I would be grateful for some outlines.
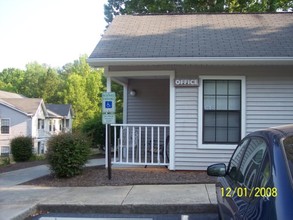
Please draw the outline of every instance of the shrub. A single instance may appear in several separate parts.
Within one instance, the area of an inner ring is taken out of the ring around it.
[[[11,164],[11,162],[10,157],[0,157],[0,167],[3,166],[7,166]]]
[[[86,133],[87,137],[91,139],[91,147],[96,147],[100,146],[100,147],[104,145],[105,137],[105,125],[102,124],[102,115],[98,115],[93,118],[87,120],[82,126],[81,130],[85,135]]]
[[[58,135],[52,136],[48,141],[48,147],[47,156],[48,162],[50,166],[51,171],[58,177],[71,177],[80,174],[83,166],[87,161],[90,151],[90,145],[88,140],[86,136],[81,134],[63,133]]]
[[[33,147],[33,141],[31,137],[28,137],[20,136],[13,139],[12,140],[10,144],[11,146],[11,152],[15,161],[18,162],[28,161],[32,155]]]

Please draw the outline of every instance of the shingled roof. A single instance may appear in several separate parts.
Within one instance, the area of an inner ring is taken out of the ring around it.
[[[43,101],[42,99],[34,98],[1,98],[0,101],[0,103],[4,104],[28,115],[35,115],[40,105],[42,105]]]
[[[45,104],[46,108],[53,113],[60,115],[58,116],[66,117],[70,114],[69,113],[73,114],[72,109],[70,104]],[[49,114],[50,116],[50,111]]]
[[[141,16],[129,15],[117,16],[105,33],[90,56],[88,60],[92,66],[107,65],[114,61],[118,61],[122,63],[123,61],[154,60],[158,58],[162,60],[178,58],[177,60],[185,60],[189,58],[198,60],[208,58],[229,58],[233,59],[238,58],[268,58],[276,60],[281,58],[292,64],[293,58],[293,13],[275,13],[273,14],[203,14],[181,15],[149,15]]]

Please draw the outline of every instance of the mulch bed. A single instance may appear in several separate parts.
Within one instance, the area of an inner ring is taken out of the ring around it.
[[[164,167],[150,167],[152,166],[137,168],[112,168],[112,177],[110,181],[108,178],[108,170],[103,166],[96,166],[94,167],[85,167],[80,175],[70,178],[57,178],[53,175],[48,175],[22,184],[27,185],[33,185],[55,187],[78,187],[101,186],[118,186],[127,185],[160,184],[186,184],[209,183],[215,183],[217,178],[208,176],[205,171],[171,171]],[[40,165],[47,164],[46,159],[41,161],[20,162],[5,166],[0,166],[0,173],[2,173],[35,166]],[[92,158],[98,158],[96,156]]]
[[[82,174],[71,178],[64,178],[60,179],[53,176],[55,175],[49,175],[24,183],[26,185],[33,185],[55,187],[79,187],[102,186],[111,186],[134,185],[161,184],[185,184],[208,183],[215,183],[216,178],[208,176],[205,171],[170,171],[166,168],[156,168],[152,167],[142,168],[116,168],[112,169],[112,177],[110,181],[108,178],[108,170],[100,166],[94,167],[88,167],[84,168]]]

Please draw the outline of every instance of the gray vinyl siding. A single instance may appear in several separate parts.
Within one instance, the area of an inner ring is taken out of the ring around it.
[[[176,77],[189,78],[197,78],[201,75],[228,76],[245,76],[246,83],[245,100],[245,129],[244,134],[260,129],[272,126],[277,126],[283,124],[293,123],[293,76],[290,67],[271,66],[271,67],[228,67],[199,67],[195,68],[190,66],[181,67],[175,66]],[[223,162],[227,164],[234,149],[221,149],[221,145],[216,149],[210,149],[198,148],[198,90],[200,87],[181,88],[176,86],[175,91],[175,122],[174,147],[175,156],[174,161],[175,170],[205,170],[210,164]],[[128,119],[127,123],[144,123],[148,124],[159,123],[169,123],[169,80],[155,79],[150,80],[141,79],[129,80],[129,91],[133,89],[137,90],[137,97],[128,96]],[[153,70],[157,67],[153,67],[147,70]]]
[[[31,135],[31,122],[32,122],[31,118],[26,116],[23,114],[8,107],[4,105],[0,104],[0,118],[3,119],[9,119],[10,121],[10,129],[9,134],[1,134],[0,137],[0,146],[9,146],[10,144],[10,140],[15,137],[18,136],[27,136]]]
[[[128,100],[127,123],[130,124],[169,124],[169,79],[145,79],[141,80],[129,80],[128,96]],[[130,96],[129,93],[132,89],[136,90],[137,94],[136,96]]]
[[[242,113],[246,115],[246,134],[259,129],[284,124],[293,123],[293,77],[288,74],[281,75],[283,74],[257,75],[250,74],[246,76],[246,91],[244,95],[246,96],[246,111]],[[210,165],[214,163],[228,162],[234,150],[221,149],[220,144],[218,149],[202,149],[198,148],[198,111],[198,90],[197,86],[192,88],[176,88],[175,93],[175,170],[205,170]]]
[[[246,132],[249,133],[256,130],[268,127],[277,126],[282,124],[286,124],[293,123],[293,76],[285,76],[281,77],[277,76],[263,77],[258,76],[252,77],[254,76],[247,77],[247,81],[246,108]]]
[[[198,87],[185,88],[176,88],[175,93],[175,170],[205,170],[207,166],[211,164],[211,162],[222,162],[226,163],[229,159],[233,150],[209,149],[200,149],[196,146],[198,146]]]

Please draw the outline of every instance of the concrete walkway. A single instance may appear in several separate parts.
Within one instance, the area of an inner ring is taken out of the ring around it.
[[[20,170],[2,174],[0,176],[0,220],[17,219],[23,219],[38,210],[55,212],[94,213],[138,213],[142,214],[155,213],[176,213],[181,214],[211,212],[216,212],[217,205],[214,184],[153,185],[112,186],[86,187],[45,187],[18,185],[21,181],[35,178],[38,176],[45,175],[49,171],[47,167],[43,165],[37,167]],[[104,160],[99,160],[95,161],[90,161],[89,165],[96,165],[104,162]]]
[[[50,174],[49,166],[45,165],[39,165],[41,166],[37,166],[18,170],[9,172],[3,173],[0,174],[0,187],[5,186],[5,187],[10,186],[15,186],[22,183]],[[105,163],[105,159],[92,159],[87,162],[86,166],[88,167],[93,166],[104,165]]]

